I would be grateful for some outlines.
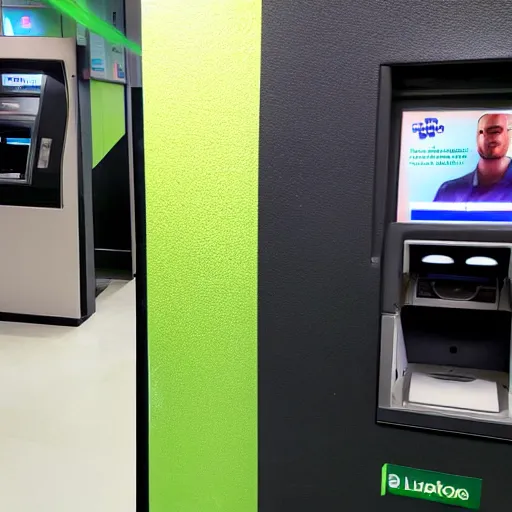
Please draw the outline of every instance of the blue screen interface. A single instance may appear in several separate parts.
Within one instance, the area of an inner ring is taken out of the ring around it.
[[[5,138],[5,140],[6,144],[13,145],[22,145],[27,146],[25,145],[30,145],[31,139],[27,138]]]
[[[62,28],[60,15],[52,9],[42,7],[34,8],[20,8],[4,7],[2,10],[3,32],[3,36],[48,37],[62,37]]]
[[[2,75],[2,90],[9,92],[40,92],[42,83],[42,74],[21,74],[7,73]]]

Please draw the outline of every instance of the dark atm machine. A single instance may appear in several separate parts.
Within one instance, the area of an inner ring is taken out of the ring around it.
[[[75,39],[49,38],[0,38],[0,241],[0,320],[22,320],[77,325],[93,312],[94,302],[89,295],[91,275],[85,270],[86,261],[84,243],[85,203],[88,199],[81,190],[81,153],[79,145],[80,128],[78,110],[76,47]]]
[[[62,208],[61,179],[61,158],[66,130],[67,110],[66,88],[64,82],[51,74],[31,73],[24,69],[25,73],[10,72],[21,65],[15,62],[3,61],[0,68],[1,77],[0,96],[0,200],[2,205],[56,208]]]
[[[379,122],[376,209],[377,217],[385,220],[381,236],[381,301],[379,390],[377,419],[381,423],[512,440],[511,376],[512,270],[512,86],[503,75],[501,63],[391,66],[381,68],[381,106]]]

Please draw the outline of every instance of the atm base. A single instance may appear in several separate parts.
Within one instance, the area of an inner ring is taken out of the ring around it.
[[[32,324],[51,325],[73,327],[78,327],[82,324],[93,315],[88,315],[77,319],[73,318],[32,315],[0,312],[0,322],[27,323]]]
[[[377,423],[416,429],[422,429],[447,433],[460,434],[468,436],[476,436],[499,440],[512,441],[512,429],[510,424],[502,423],[503,424],[478,421],[468,421],[465,419],[450,417],[443,417],[431,414],[414,412],[409,410],[387,408],[379,407],[377,413]]]

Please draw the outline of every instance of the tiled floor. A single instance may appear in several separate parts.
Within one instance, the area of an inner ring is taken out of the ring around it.
[[[73,328],[7,323],[0,323],[0,509],[7,512],[133,512],[135,508],[135,284],[115,281],[97,298],[97,313],[79,328]]]

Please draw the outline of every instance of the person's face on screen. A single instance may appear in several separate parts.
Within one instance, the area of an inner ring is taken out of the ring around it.
[[[480,157],[484,159],[498,159],[506,156],[510,143],[508,127],[508,116],[504,114],[487,114],[482,117],[478,123],[477,138],[477,146]]]

